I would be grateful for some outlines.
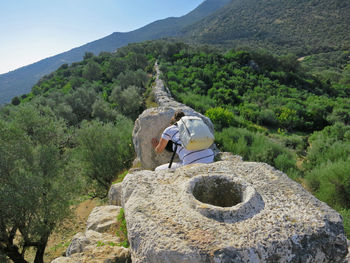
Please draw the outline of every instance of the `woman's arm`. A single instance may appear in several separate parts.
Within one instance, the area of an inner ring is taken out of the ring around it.
[[[162,153],[166,146],[168,142],[168,140],[161,138],[159,142],[156,138],[152,138],[152,142],[151,140],[152,145],[156,152],[157,153]]]

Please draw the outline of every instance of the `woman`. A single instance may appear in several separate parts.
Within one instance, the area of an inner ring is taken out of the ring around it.
[[[207,149],[195,151],[191,151],[181,146],[181,142],[179,136],[179,130],[176,123],[185,115],[182,111],[178,110],[180,111],[176,111],[170,122],[171,125],[164,130],[159,141],[155,138],[152,139],[152,145],[154,148],[156,153],[162,153],[170,140],[173,142],[173,150],[175,150],[175,143],[179,145],[176,150],[177,155],[178,155],[181,162],[172,164],[172,170],[184,165],[195,163],[209,163],[213,162],[214,157],[214,153],[211,149]],[[168,164],[163,165],[159,166],[154,170],[160,170],[168,168]]]

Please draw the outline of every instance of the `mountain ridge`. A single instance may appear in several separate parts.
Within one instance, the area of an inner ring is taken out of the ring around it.
[[[190,27],[185,28],[182,32],[188,39],[192,39],[192,41],[210,44],[218,44],[231,47],[248,46],[252,48],[262,48],[282,54],[281,50],[303,55],[350,48],[350,2],[338,0],[317,0],[305,1],[299,0],[293,1],[281,0],[283,1],[263,0],[233,0],[223,9],[219,10],[200,21]]]

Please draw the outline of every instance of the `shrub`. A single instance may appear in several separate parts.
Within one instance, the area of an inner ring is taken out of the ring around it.
[[[257,118],[258,123],[262,125],[273,127],[275,127],[278,125],[278,121],[276,116],[274,112],[272,110],[268,109],[263,109],[259,114]]]
[[[350,208],[350,161],[349,157],[346,161],[342,160],[334,162],[329,162],[321,165],[314,169],[306,175],[306,181],[311,190],[313,191],[316,197],[333,207],[343,207]]]
[[[339,211],[341,215],[343,218],[344,229],[348,239],[350,238],[350,209],[342,209]]]
[[[249,131],[245,129],[239,128],[235,128],[232,127],[221,130],[223,131],[216,133],[216,141],[219,147],[224,151],[228,151],[242,156],[244,160],[252,161],[265,162],[287,173],[291,172],[295,173],[296,169],[295,162],[296,164],[295,158],[290,152],[286,150],[281,146],[268,140],[267,138],[260,134]]]
[[[235,119],[235,118],[234,114],[230,111],[221,107],[217,107],[215,108],[211,108],[205,112],[205,115],[210,118],[214,125],[216,129],[216,130],[220,131],[224,128],[226,128],[230,126],[236,126],[239,124],[238,123]]]
[[[196,111],[204,113],[212,107],[214,107],[215,103],[215,101],[208,96],[203,96],[198,94],[194,94],[194,93],[189,92],[187,93],[178,94],[178,98],[180,101],[188,106],[189,106],[196,110]]]
[[[81,126],[81,128],[78,132],[77,139],[79,144],[77,152],[84,168],[84,174],[93,181],[98,183],[98,188],[94,190],[98,196],[104,197],[117,174],[128,168],[132,161],[134,152],[132,146],[131,132],[132,130],[132,122],[125,118],[120,118],[114,126],[112,123],[104,123],[97,121],[88,122],[84,121]]]

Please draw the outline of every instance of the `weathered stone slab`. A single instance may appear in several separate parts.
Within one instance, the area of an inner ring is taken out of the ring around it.
[[[58,258],[57,258],[50,262],[53,263],[74,263],[78,262],[68,257],[60,257]]]
[[[75,262],[80,263],[131,263],[130,252],[128,248],[113,246],[107,244],[98,246],[86,251],[72,255],[70,258],[73,261],[68,261],[67,263]]]
[[[103,206],[95,207],[88,217],[86,230],[93,230],[100,233],[104,232],[108,229],[116,225],[116,219],[120,211],[121,207],[113,205],[109,205],[107,206]]]
[[[226,161],[222,161],[211,164],[198,164],[182,167],[173,172],[167,171],[152,172],[145,170],[128,174],[124,180],[122,200],[127,222],[128,236],[131,246],[133,263],[146,262],[249,262],[343,262],[347,252],[347,243],[340,215],[324,203],[318,200],[281,172],[264,163],[241,162],[239,158],[229,158],[225,157]]]
[[[106,233],[101,233],[91,230],[89,230],[84,233],[78,233],[73,237],[71,242],[66,251],[66,256],[70,256],[74,254],[83,252],[87,250],[91,250],[92,249],[100,244],[111,244],[116,245],[120,243],[120,238],[115,235],[113,235]]]

